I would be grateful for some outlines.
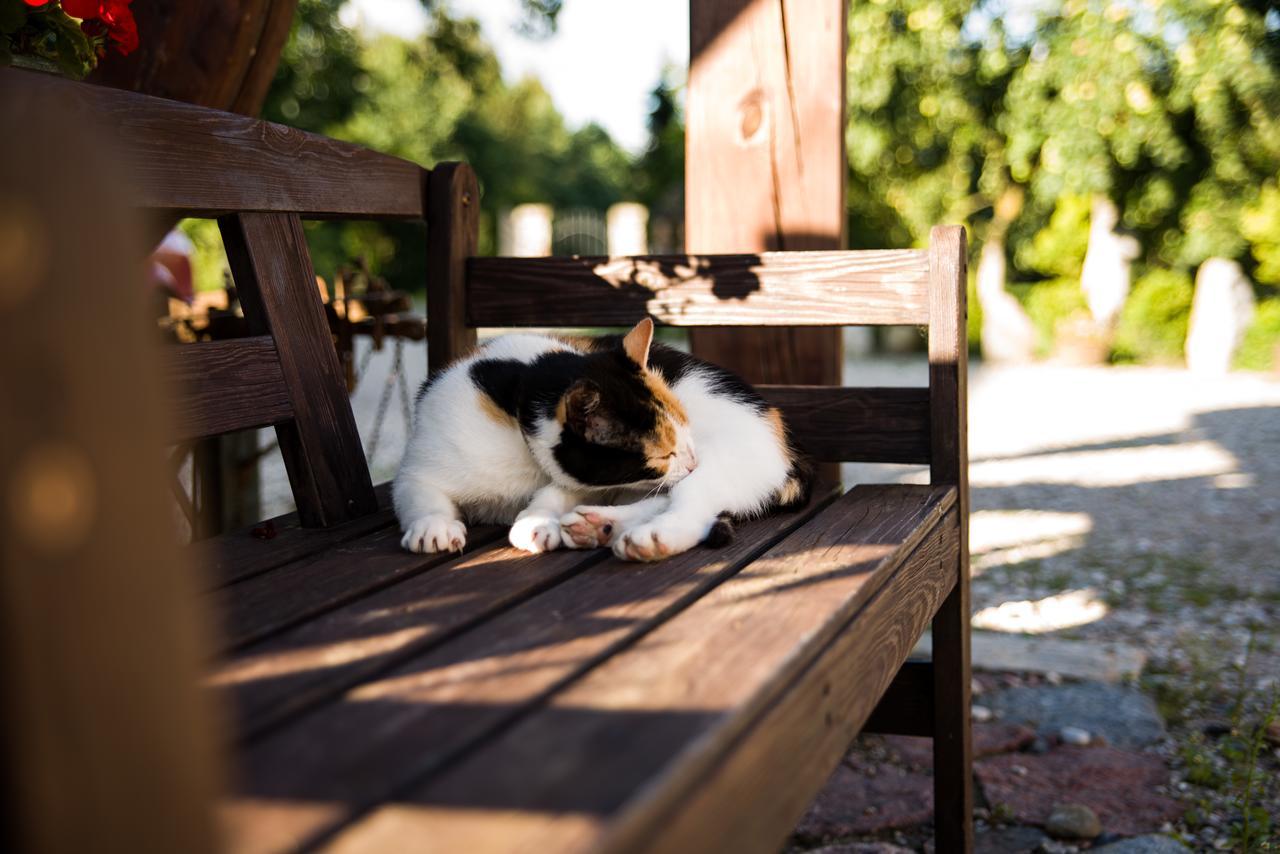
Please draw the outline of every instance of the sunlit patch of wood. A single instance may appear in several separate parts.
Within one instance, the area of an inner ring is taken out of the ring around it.
[[[47,554],[71,552],[79,546],[89,533],[96,514],[96,480],[88,459],[81,449],[62,443],[46,443],[29,448],[21,458],[8,487],[8,508],[14,531],[28,546]]]
[[[16,199],[2,199],[0,203],[0,310],[9,310],[23,303],[43,278],[47,269],[49,254],[48,238],[42,221],[29,206]]]

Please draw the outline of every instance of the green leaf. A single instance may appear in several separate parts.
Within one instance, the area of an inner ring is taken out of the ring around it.
[[[0,0],[0,33],[13,33],[25,25],[27,18],[26,6],[19,0]]]

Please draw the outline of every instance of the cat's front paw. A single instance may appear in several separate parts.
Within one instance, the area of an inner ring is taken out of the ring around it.
[[[703,526],[690,524],[668,517],[659,517],[651,522],[629,529],[622,534],[613,545],[614,554],[619,558],[636,561],[654,561],[684,552],[696,546],[701,540],[705,532]]]
[[[609,545],[618,526],[612,516],[606,512],[611,508],[603,507],[580,506],[560,518],[560,524],[562,537],[566,544],[574,548],[592,548]]]
[[[466,527],[461,521],[440,515],[422,517],[409,524],[405,529],[401,542],[402,548],[415,553],[434,553],[448,551],[461,552],[466,542]]]
[[[557,519],[539,514],[531,514],[516,520],[509,533],[509,542],[516,548],[533,553],[549,552],[561,546],[561,526]]]

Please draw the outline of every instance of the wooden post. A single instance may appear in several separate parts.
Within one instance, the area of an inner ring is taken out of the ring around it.
[[[424,176],[428,247],[427,275],[428,357],[429,373],[433,375],[475,346],[476,331],[468,326],[466,315],[466,260],[477,252],[479,220],[479,202],[478,185],[474,172],[466,163],[440,163]]]
[[[692,253],[843,248],[845,235],[845,90],[846,2],[838,0],[691,0],[690,69],[687,106],[686,247]],[[839,385],[842,360],[839,329],[776,328],[743,330],[698,329],[690,332],[694,353],[738,372],[751,382]]]
[[[116,177],[121,164],[100,143],[106,134],[64,101],[25,96],[17,74],[0,77],[0,186],[5,196],[0,208],[0,419],[0,584],[0,691],[0,756],[5,792],[3,836],[8,850],[45,854],[83,851],[212,852],[220,849],[212,806],[221,785],[217,732],[199,672],[211,656],[206,620],[196,593],[205,586],[173,539],[162,449],[171,430],[163,421],[158,336],[145,330],[148,295],[138,274],[141,234]]]
[[[971,679],[968,537],[967,426],[966,245],[964,228],[956,226],[935,227],[930,234],[930,287],[929,364],[931,419],[931,483],[956,485],[960,527],[955,586],[943,602],[932,623],[934,722],[935,850],[966,853],[973,850],[973,799],[970,701]]]

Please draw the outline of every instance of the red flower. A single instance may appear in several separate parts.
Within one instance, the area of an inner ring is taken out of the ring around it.
[[[131,0],[105,0],[101,5],[99,17],[107,26],[109,35],[119,53],[127,55],[139,47],[139,39],[135,20],[128,6]]]
[[[44,5],[51,0],[25,0],[26,5],[33,7],[38,7]]]
[[[89,19],[98,17],[99,7],[100,5],[99,0],[63,0],[62,5],[63,11],[70,16],[82,19]],[[32,0],[26,0],[30,4]]]
[[[132,0],[63,0],[63,8],[68,14],[82,19],[81,29],[91,37],[105,37],[111,40],[120,54],[127,55],[138,47],[139,41],[136,24],[129,6]]]

